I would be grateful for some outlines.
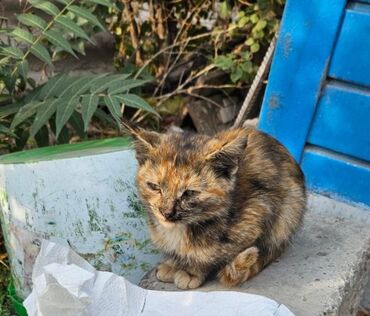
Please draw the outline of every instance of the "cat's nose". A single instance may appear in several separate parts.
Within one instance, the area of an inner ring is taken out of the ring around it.
[[[161,210],[161,212],[165,218],[169,220],[173,219],[176,214],[176,210],[175,212],[174,208],[170,208],[170,209]]]

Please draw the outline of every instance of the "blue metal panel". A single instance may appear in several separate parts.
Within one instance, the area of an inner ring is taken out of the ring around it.
[[[276,50],[274,57],[260,118],[259,128],[275,137],[287,147],[298,162],[301,156],[319,95],[322,82],[326,77],[326,71],[330,55],[333,48],[337,32],[343,16],[346,0],[312,0],[308,2],[304,0],[288,0],[286,5]]]
[[[363,85],[370,86],[370,4],[352,4],[346,11],[343,24],[337,44],[329,68],[329,76],[335,78]]]
[[[325,87],[322,97],[320,99],[312,126],[308,138],[309,143],[330,149],[362,159],[370,161],[370,90],[355,87],[337,82],[332,82]]]
[[[302,169],[305,174],[308,187],[313,190],[323,194],[327,194],[341,197],[345,199],[358,202],[370,206],[370,164],[356,160],[350,160],[344,156],[341,156],[315,148],[310,147],[305,149],[302,160]]]

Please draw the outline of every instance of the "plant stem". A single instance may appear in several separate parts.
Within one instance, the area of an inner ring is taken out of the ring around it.
[[[36,39],[31,45],[26,52],[22,58],[22,62],[26,59],[31,52],[31,48],[39,42],[46,31],[47,31],[52,27],[55,22],[55,20],[63,14],[68,8],[71,5],[75,2],[75,0],[71,0],[58,14],[54,17],[42,31]],[[11,74],[11,76],[14,76],[18,68],[18,66],[17,64]]]

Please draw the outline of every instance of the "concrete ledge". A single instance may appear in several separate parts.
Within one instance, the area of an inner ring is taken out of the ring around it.
[[[302,228],[291,245],[279,260],[271,265],[254,278],[246,283],[241,287],[234,290],[266,296],[286,305],[295,315],[341,315],[346,316],[355,314],[365,289],[370,268],[370,212],[366,210],[327,198],[322,196],[311,194],[309,198],[309,205],[307,214]],[[148,289],[159,290],[177,290],[173,284],[167,284],[157,281],[153,270],[142,279],[140,285]],[[225,290],[217,281],[209,281],[200,291]]]

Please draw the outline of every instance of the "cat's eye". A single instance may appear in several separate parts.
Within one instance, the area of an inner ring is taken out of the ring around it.
[[[195,196],[201,192],[194,190],[185,190],[182,195],[182,198],[190,198]]]
[[[159,185],[151,182],[148,182],[146,183],[149,188],[154,191],[160,191],[160,189]]]

